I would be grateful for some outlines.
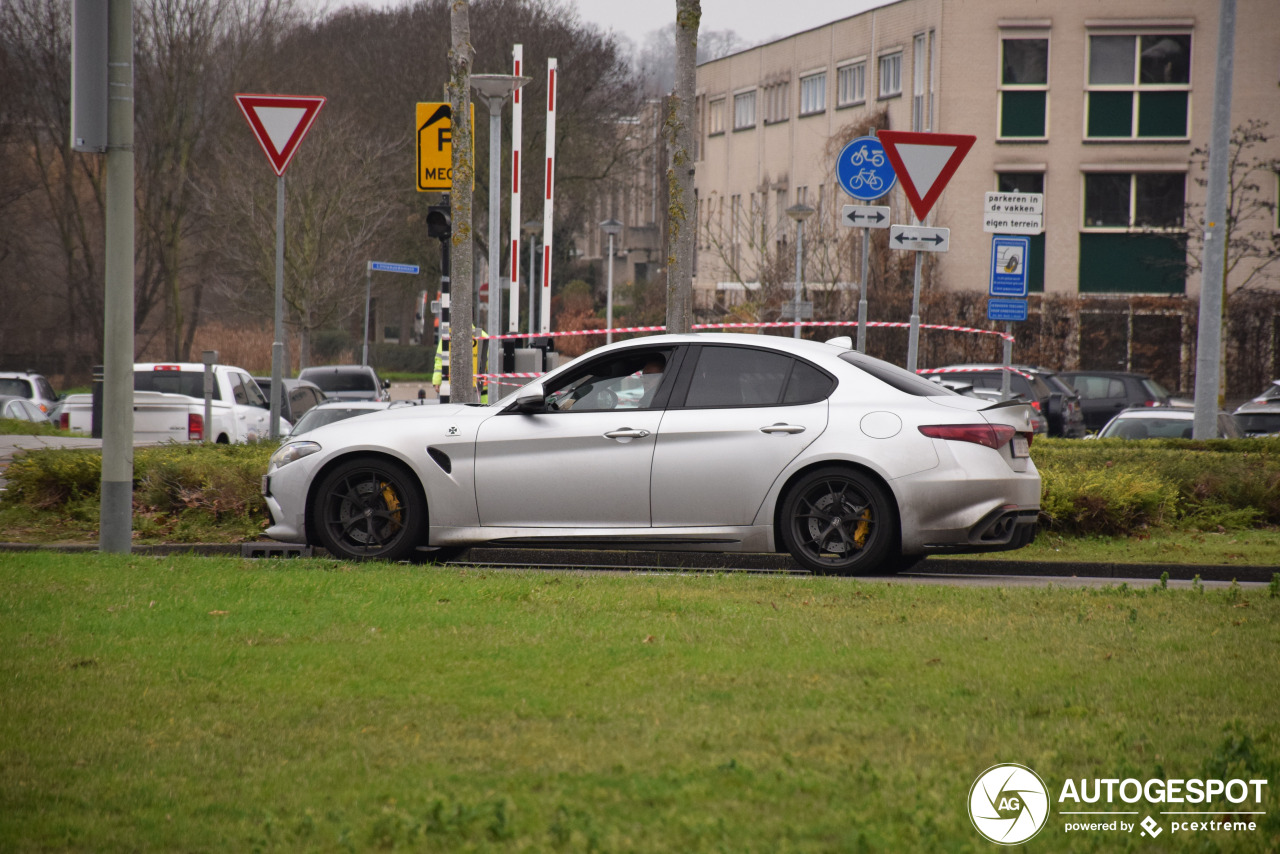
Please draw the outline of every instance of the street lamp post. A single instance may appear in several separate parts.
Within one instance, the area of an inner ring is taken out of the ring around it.
[[[815,209],[802,203],[798,203],[786,209],[787,216],[797,223],[796,268],[794,310],[794,319],[797,324],[794,328],[794,338],[801,338],[800,316],[801,310],[803,246],[803,230],[805,221],[815,213]]]
[[[614,256],[614,238],[622,231],[623,223],[610,217],[599,224],[601,229],[608,235],[607,278],[606,331],[606,344],[612,343],[613,313],[613,278]]]
[[[470,87],[489,113],[489,214],[488,251],[489,289],[488,334],[492,339],[501,334],[500,319],[501,308],[500,259],[499,188],[501,184],[501,112],[504,101],[531,78],[493,74],[473,75],[470,76]],[[488,349],[488,374],[500,373],[500,348],[491,343]],[[461,286],[470,286],[469,282]]]
[[[535,326],[538,315],[536,310],[537,298],[537,291],[536,236],[541,231],[542,223],[534,218],[523,224],[521,229],[529,245],[529,262],[528,285],[529,290],[528,309],[528,331],[531,337],[535,332]],[[529,338],[526,345],[530,346],[533,339]]]

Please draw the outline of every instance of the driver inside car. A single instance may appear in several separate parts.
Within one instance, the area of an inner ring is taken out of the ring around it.
[[[557,410],[598,411],[645,408],[650,405],[662,377],[666,361],[662,354],[653,353],[619,362],[611,363],[605,371],[580,377],[549,397],[555,399],[551,406]]]

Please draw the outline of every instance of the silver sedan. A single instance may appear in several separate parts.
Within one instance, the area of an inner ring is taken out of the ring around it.
[[[272,518],[269,537],[321,546],[342,559],[402,559],[420,547],[451,549],[482,544],[739,552],[788,551],[801,566],[819,574],[848,574],[904,569],[929,554],[1007,550],[1027,545],[1036,533],[1041,481],[1029,454],[1033,427],[1027,405],[975,400],[852,349],[847,338],[824,343],[780,337],[730,334],[690,334],[629,340],[592,351],[491,404],[398,408],[325,426],[283,445],[273,456],[262,486]]]

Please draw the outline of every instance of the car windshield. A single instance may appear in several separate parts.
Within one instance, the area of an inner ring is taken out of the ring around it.
[[[1152,379],[1146,379],[1142,381],[1148,393],[1152,395],[1153,399],[1164,401],[1169,399],[1171,395],[1169,391],[1156,381]]]
[[[13,395],[28,398],[32,398],[32,386],[28,381],[18,378],[0,378],[0,395]]]
[[[203,399],[203,371],[198,371],[155,370],[157,371],[134,371],[134,387],[136,391],[145,391],[178,394]],[[213,385],[212,399],[221,400],[219,385],[216,381]]]
[[[297,436],[323,426],[357,416],[381,410],[362,408],[315,407],[309,410],[301,416],[289,435]]]
[[[1099,438],[1125,438],[1129,439],[1152,438],[1192,438],[1193,424],[1192,419],[1172,418],[1144,417],[1142,418],[1117,418],[1104,427],[1099,434]]]
[[[1252,434],[1259,434],[1280,433],[1280,412],[1275,413],[1249,412],[1237,412],[1235,417],[1242,431]]]
[[[377,386],[373,378],[367,371],[322,371],[313,373],[307,372],[301,378],[314,383],[326,392],[377,392]]]

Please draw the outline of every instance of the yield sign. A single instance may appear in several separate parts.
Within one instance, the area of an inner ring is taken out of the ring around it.
[[[961,162],[975,142],[977,137],[970,135],[880,130],[878,136],[917,218],[922,222],[940,196]]]
[[[282,177],[298,146],[307,133],[326,100],[324,96],[299,96],[236,94],[236,101],[278,176]]]

